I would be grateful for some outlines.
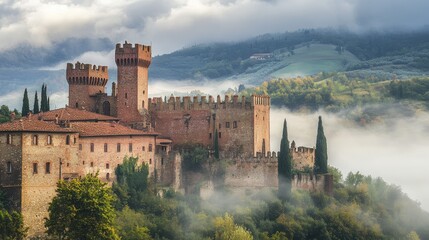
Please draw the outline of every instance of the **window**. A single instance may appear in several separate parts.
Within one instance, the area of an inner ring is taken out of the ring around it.
[[[94,152],[94,143],[91,143],[90,146],[90,151],[93,152]]]
[[[8,160],[6,167],[6,172],[8,173],[12,173],[12,163],[9,161]]]
[[[144,100],[142,100],[142,108],[146,107],[145,106]]]
[[[83,161],[82,164],[85,165],[85,161]]]
[[[162,157],[161,159],[161,165],[165,164],[164,163],[164,159]]]
[[[7,144],[12,144],[12,135],[11,134],[7,134]]]
[[[79,150],[82,150],[82,144],[79,144]]]
[[[221,123],[219,123],[219,129],[221,129]]]
[[[52,145],[52,137],[53,136],[49,135],[47,137],[47,145]]]
[[[142,151],[145,151],[145,146],[142,146]]]
[[[70,135],[67,135],[66,138],[66,145],[70,145]]]
[[[152,152],[152,144],[149,144],[149,152]]]
[[[106,169],[109,169],[110,167],[109,163],[106,163]]]
[[[212,133],[209,133],[209,139],[213,138],[212,137]]]
[[[149,164],[152,164],[152,159],[150,157],[149,162]]]
[[[221,132],[219,132],[218,135],[219,138],[221,138]]]
[[[104,143],[104,152],[108,152],[108,144],[106,143]]]
[[[110,180],[110,173],[106,173],[106,180]]]
[[[225,125],[226,128],[230,128],[230,122],[226,122]]]
[[[78,138],[74,137],[73,143],[76,144],[77,140],[77,139]]]
[[[79,108],[79,105],[77,101],[75,104],[76,109],[77,108]]]
[[[70,163],[66,163],[68,164],[65,166],[69,167],[70,165]]]
[[[234,121],[233,124],[233,128],[237,128],[237,121]]]
[[[92,161],[90,164],[90,167],[93,167],[94,165],[94,163]]]
[[[38,135],[33,135],[32,140],[32,145],[38,145]]]
[[[121,150],[121,144],[119,143],[117,143],[117,152],[120,152]]]
[[[127,99],[127,93],[125,93],[125,99]]]
[[[50,174],[51,170],[50,172],[51,169],[50,168],[50,162],[47,162],[45,165],[45,172],[46,174]]]
[[[129,152],[132,152],[133,151],[133,147],[132,143],[129,143]]]
[[[37,174],[38,172],[38,163],[33,163],[33,174]]]

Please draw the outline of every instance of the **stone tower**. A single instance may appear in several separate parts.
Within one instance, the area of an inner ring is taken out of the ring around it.
[[[77,62],[74,66],[72,63],[67,63],[66,76],[69,86],[69,106],[73,108],[85,109],[89,111],[96,111],[95,107],[96,103],[96,96],[101,93],[105,93],[105,86],[108,80],[108,66],[99,66],[97,67],[90,64],[85,64]]]
[[[120,43],[116,45],[115,55],[115,59],[118,70],[117,83],[118,92],[117,93],[117,116],[124,122],[130,125],[135,125],[145,121],[145,116],[148,111],[148,68],[151,62],[151,48],[152,47],[138,44],[133,45],[125,42],[122,47]]]

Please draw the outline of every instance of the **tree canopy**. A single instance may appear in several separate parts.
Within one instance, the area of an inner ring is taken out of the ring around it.
[[[285,118],[283,126],[283,130],[280,148],[280,151],[278,159],[278,195],[280,199],[285,200],[290,196],[291,189],[292,169],[292,161],[289,149],[289,143],[287,129],[287,123]]]
[[[328,159],[327,150],[327,141],[325,136],[324,133],[322,122],[322,118],[320,115],[319,118],[316,143],[315,157],[314,172],[317,174],[323,174],[328,173],[328,167],[327,163]]]
[[[115,199],[110,188],[100,181],[97,175],[90,174],[80,179],[74,179],[70,181],[59,181],[57,185],[57,194],[53,199],[49,206],[49,216],[46,220],[45,224],[48,235],[58,237],[62,239],[107,239],[105,240],[119,239],[113,224],[115,217],[113,203]]]

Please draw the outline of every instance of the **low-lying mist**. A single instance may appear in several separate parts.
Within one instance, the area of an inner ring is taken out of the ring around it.
[[[387,182],[400,186],[409,197],[421,203],[422,208],[429,212],[429,193],[426,188],[429,181],[429,174],[427,174],[429,154],[429,113],[423,111],[408,115],[403,113],[401,108],[394,105],[384,106],[389,109],[389,114],[383,116],[376,122],[362,126],[350,120],[345,112],[333,114],[321,111],[313,113],[293,113],[286,109],[271,108],[271,149],[278,152],[284,118],[288,123],[289,141],[295,140],[297,146],[315,147],[316,140],[318,115],[322,116],[324,129],[328,144],[328,163],[337,168],[343,173],[343,178],[351,171],[358,171],[365,175],[371,175],[375,177],[381,177]]]

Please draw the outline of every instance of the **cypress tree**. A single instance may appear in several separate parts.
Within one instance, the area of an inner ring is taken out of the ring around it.
[[[29,105],[29,101],[28,96],[27,89],[25,89],[24,93],[22,109],[22,116],[24,117],[28,115],[30,111]]]
[[[50,99],[48,96],[47,103],[47,111],[50,111]]]
[[[33,113],[36,114],[40,112],[39,107],[39,103],[38,99],[37,90],[35,93],[34,104],[33,109]]]
[[[214,157],[217,159],[219,159],[219,150],[218,135],[218,131],[217,128],[215,132],[214,143]]]
[[[47,91],[47,87],[44,83],[42,86],[41,103],[41,111],[44,112],[49,111],[48,106]]]
[[[327,141],[325,136],[324,133],[322,122],[322,118],[320,115],[319,117],[316,144],[315,158],[314,173],[317,174],[323,174],[328,173],[327,163],[328,159],[327,150]]]
[[[289,149],[289,143],[287,129],[287,123],[285,118],[283,128],[283,132],[280,147],[280,152],[278,158],[278,195],[280,199],[285,200],[290,196],[291,189],[292,169],[292,161]]]

